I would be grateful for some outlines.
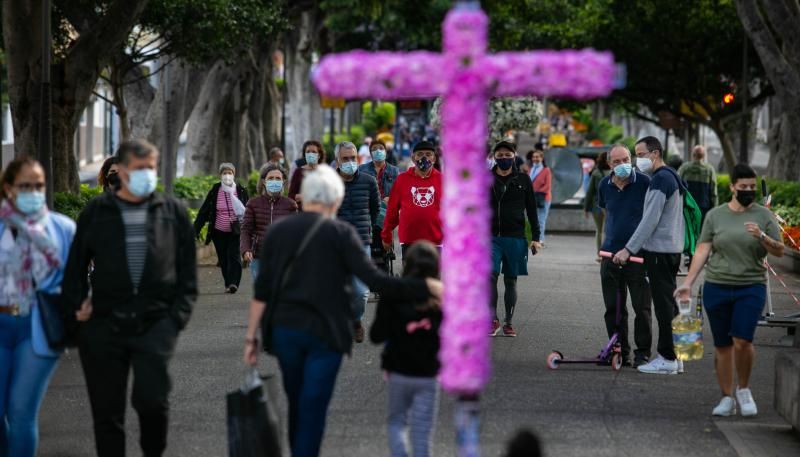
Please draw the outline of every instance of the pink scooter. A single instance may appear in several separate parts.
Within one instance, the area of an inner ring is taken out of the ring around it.
[[[595,359],[587,359],[571,360],[565,359],[564,355],[558,351],[551,352],[547,358],[547,365],[549,369],[554,370],[558,368],[561,364],[591,364],[604,365],[609,364],[614,371],[619,371],[622,367],[623,361],[621,351],[621,344],[619,340],[619,330],[618,329],[612,335],[608,342]],[[617,289],[616,316],[616,325],[619,327],[621,316],[621,310],[622,296],[625,292],[623,288]],[[632,257],[627,260],[630,262],[644,264],[644,259],[640,257]],[[600,251],[599,256],[606,258],[612,258],[614,254],[604,251]]]

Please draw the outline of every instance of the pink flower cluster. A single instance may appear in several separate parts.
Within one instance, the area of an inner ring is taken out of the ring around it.
[[[441,118],[445,167],[443,213],[445,239],[442,260],[442,274],[445,285],[444,310],[440,356],[442,367],[440,378],[445,389],[454,394],[472,395],[480,392],[490,378],[489,312],[491,264],[490,210],[487,196],[493,178],[485,166],[488,121],[487,106],[490,97],[532,95],[567,97],[583,99],[608,95],[614,87],[616,70],[612,54],[585,50],[551,51],[487,54],[488,17],[479,9],[461,4],[448,13],[443,26],[444,52],[440,54],[428,52],[397,53],[356,51],[324,57],[311,76],[321,94],[352,99],[375,99],[430,98],[443,95]]]

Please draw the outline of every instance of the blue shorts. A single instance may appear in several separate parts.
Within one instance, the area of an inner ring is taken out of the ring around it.
[[[705,282],[703,289],[703,295],[704,305],[714,339],[714,347],[730,347],[733,343],[733,337],[752,342],[758,321],[762,314],[766,299],[766,286],[762,284],[756,284],[741,286],[724,285]]]
[[[511,277],[524,276],[528,275],[527,265],[528,263],[528,244],[525,238],[499,237],[492,237],[492,250],[493,272],[496,275],[500,275],[502,266],[502,274]]]

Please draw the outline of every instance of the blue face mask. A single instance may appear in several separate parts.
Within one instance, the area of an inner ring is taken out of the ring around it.
[[[422,158],[417,160],[416,160],[415,164],[418,169],[424,172],[431,168],[432,164],[430,160],[425,157]]]
[[[46,198],[44,192],[32,191],[34,192],[17,192],[15,199],[15,205],[18,210],[24,214],[29,215],[37,213],[44,207]]]
[[[382,149],[377,149],[373,151],[373,160],[378,161],[385,161],[387,155],[386,150]]]
[[[358,168],[358,163],[353,161],[354,162],[345,162],[340,165],[340,170],[341,170],[343,174],[351,176],[355,174]]]
[[[624,163],[618,165],[614,167],[614,175],[621,179],[626,179],[631,175],[632,169],[632,165],[629,163]]]
[[[266,181],[266,189],[268,193],[276,194],[281,192],[283,187],[283,183],[282,181],[270,180],[271,181]]]
[[[157,176],[155,170],[147,169],[140,169],[129,172],[128,190],[135,196],[141,198],[147,197],[155,191],[157,184]]]
[[[307,152],[309,153],[305,153],[305,159],[307,163],[308,164],[313,165],[318,163],[319,158],[319,154],[315,153]]]

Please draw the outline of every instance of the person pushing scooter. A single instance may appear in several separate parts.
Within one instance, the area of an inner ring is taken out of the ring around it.
[[[603,257],[600,270],[603,295],[606,310],[604,318],[609,338],[617,331],[617,301],[619,292],[620,308],[619,331],[622,354],[623,366],[630,366],[630,345],[628,335],[628,315],[626,303],[627,291],[630,295],[635,316],[634,323],[634,339],[635,345],[633,366],[637,367],[646,364],[649,360],[652,341],[651,318],[651,295],[645,275],[645,268],[642,264],[630,262],[623,265],[616,265],[611,258]],[[608,161],[613,173],[602,179],[598,187],[598,206],[604,210],[606,215],[602,250],[614,253],[625,247],[642,219],[645,196],[651,179],[646,175],[632,168],[630,151],[625,145],[615,144],[609,152]]]

